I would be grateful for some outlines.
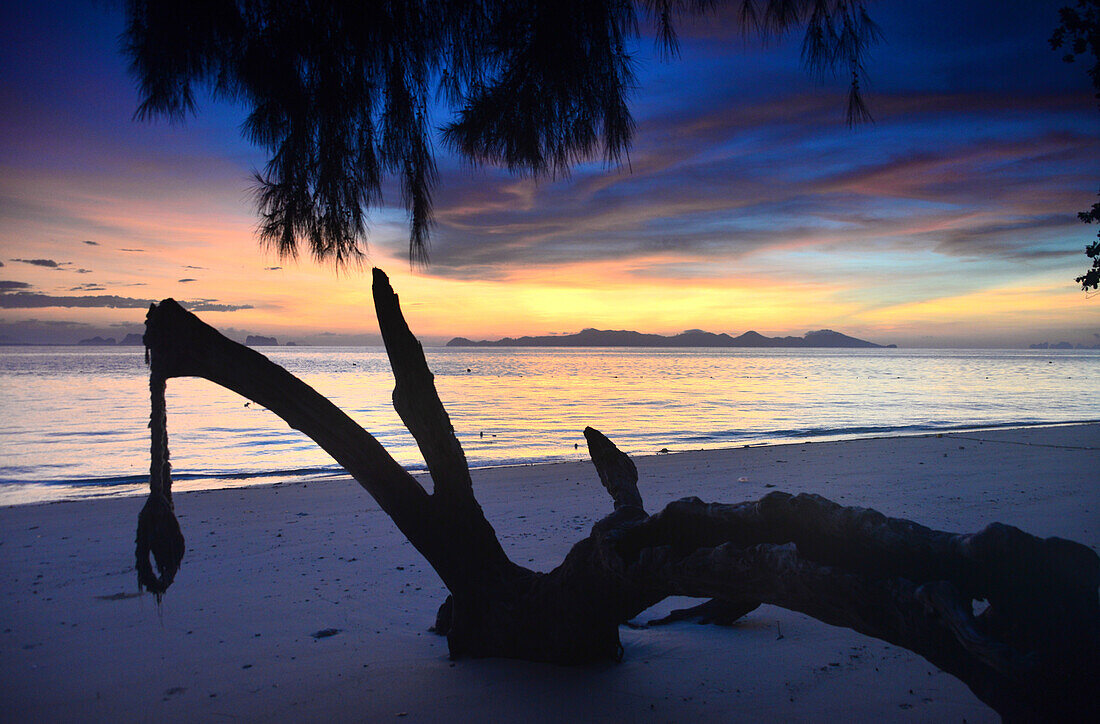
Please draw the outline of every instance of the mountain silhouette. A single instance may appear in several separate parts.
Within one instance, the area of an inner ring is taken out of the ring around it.
[[[736,337],[724,333],[718,334],[695,329],[671,336],[648,334],[626,330],[601,330],[587,328],[578,333],[567,335],[508,337],[497,340],[484,340],[476,341],[461,337],[452,338],[446,347],[652,347],[657,348],[682,347],[743,348],[763,347],[796,348],[871,348],[896,347],[896,345],[881,345],[849,336],[832,330],[820,330],[808,332],[802,337],[768,337],[751,330]]]

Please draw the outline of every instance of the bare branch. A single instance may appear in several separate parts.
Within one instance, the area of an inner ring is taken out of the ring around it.
[[[631,459],[623,453],[603,434],[591,427],[586,427],[584,431],[592,461],[597,470],[601,482],[613,499],[616,510],[626,507],[632,507],[644,513],[644,504],[637,487],[638,475],[636,467]]]
[[[379,325],[396,382],[393,394],[393,406],[417,442],[435,484],[436,491],[446,496],[472,498],[472,488],[467,461],[448,415],[436,392],[433,375],[427,366],[422,346],[410,330],[400,309],[398,296],[394,292],[385,273],[375,267],[373,271],[373,292]]]

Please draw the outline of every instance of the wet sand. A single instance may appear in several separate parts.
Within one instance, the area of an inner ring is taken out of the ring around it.
[[[0,721],[384,720],[419,721],[845,721],[851,719],[978,722],[998,719],[959,682],[905,650],[766,605],[730,629],[684,623],[653,629],[621,629],[626,658],[619,664],[569,668],[504,660],[448,661],[445,641],[426,631],[446,594],[438,578],[358,484],[348,479],[178,494],[175,505],[189,548],[176,582],[159,608],[150,595],[138,595],[132,566],[133,537],[140,497],[0,507]],[[1100,548],[1100,424],[729,449],[638,458],[641,491],[651,511],[687,494],[725,503],[756,499],[773,490],[819,493],[843,504],[865,506],[941,529],[970,533],[998,520],[1041,536],[1058,535]],[[611,506],[590,463],[563,463],[474,471],[476,493],[511,558],[531,568],[551,569]],[[687,600],[665,602],[638,619],[654,618]]]

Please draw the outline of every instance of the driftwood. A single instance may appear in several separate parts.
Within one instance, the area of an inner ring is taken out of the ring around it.
[[[150,307],[145,338],[151,366],[153,457],[150,498],[139,522],[137,557],[141,584],[159,595],[170,584],[183,553],[183,540],[172,511],[163,410],[163,381],[175,376],[202,376],[264,406],[313,439],[338,461],[377,501],[440,576],[450,592],[432,629],[447,636],[452,657],[509,657],[569,664],[622,657],[619,627],[664,598],[679,594],[708,600],[683,614],[728,624],[763,603],[774,604],[905,647],[965,682],[975,694],[1008,720],[1098,719],[1100,712],[1092,687],[1100,678],[1100,558],[1086,546],[1058,538],[1039,539],[1010,526],[995,524],[969,535],[947,533],[865,509],[841,506],[818,496],[771,493],[759,501],[730,505],[683,499],[650,516],[645,510],[634,463],[597,430],[585,429],[591,459],[615,506],[554,570],[543,574],[510,561],[474,496],[469,469],[418,342],[408,329],[386,275],[374,270],[376,312],[396,380],[393,404],[419,445],[435,486],[430,495],[376,440],[320,394],[260,354],[230,340],[169,299]],[[973,613],[973,601],[989,602],[980,616]],[[151,551],[160,575],[152,575]]]

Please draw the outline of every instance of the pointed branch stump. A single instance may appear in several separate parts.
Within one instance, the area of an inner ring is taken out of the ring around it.
[[[420,344],[408,328],[385,274],[374,270],[374,294],[378,320],[396,380],[393,405],[419,445],[434,484],[431,495],[369,434],[320,394],[260,354],[226,338],[170,299],[150,307],[145,336],[153,389],[151,496],[139,522],[137,551],[140,584],[159,594],[169,586],[183,552],[183,539],[172,512],[163,406],[163,381],[176,376],[203,377],[264,406],[318,443],[362,485],[438,573],[450,592],[432,629],[447,636],[451,656],[497,656],[569,664],[621,658],[619,627],[664,598],[679,594],[708,600],[702,605],[673,615],[729,623],[767,602],[910,649],[963,682],[1007,720],[1100,720],[1100,706],[1092,688],[1100,678],[1100,558],[1088,547],[1060,538],[1041,539],[997,522],[972,535],[938,531],[867,509],[841,506],[816,495],[770,494],[758,501],[730,505],[685,498],[650,516],[645,512],[635,464],[598,430],[585,428],[591,459],[614,507],[552,572],[534,572],[510,561],[476,500],[466,459],[436,390]],[[975,600],[990,602],[980,615],[972,613]],[[152,575],[149,554],[153,554],[161,576]]]

